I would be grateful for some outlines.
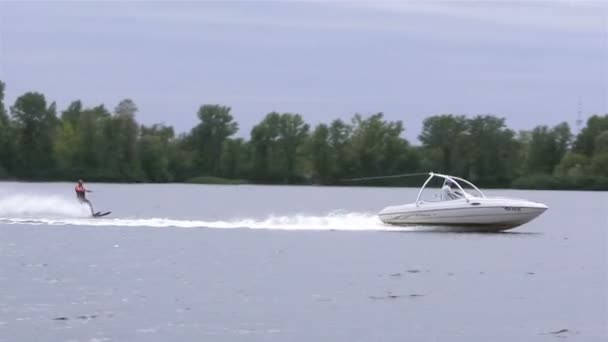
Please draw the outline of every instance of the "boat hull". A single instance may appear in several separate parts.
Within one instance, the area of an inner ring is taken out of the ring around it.
[[[472,201],[460,200],[441,202],[425,202],[384,208],[379,214],[380,220],[387,224],[402,226],[436,226],[448,228],[452,230],[497,231],[515,228],[532,220],[542,214],[548,208],[543,204],[522,200],[486,198]]]

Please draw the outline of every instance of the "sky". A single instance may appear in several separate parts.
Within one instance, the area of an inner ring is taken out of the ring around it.
[[[142,124],[165,123],[184,133],[197,123],[196,110],[203,104],[228,105],[241,128],[237,136],[248,137],[252,127],[271,111],[300,113],[311,126],[338,118],[349,120],[356,112],[365,116],[382,111],[388,120],[402,120],[406,129],[404,137],[416,144],[425,117],[448,113],[471,116],[489,114],[506,118],[507,125],[516,130],[531,129],[537,125],[554,125],[567,120],[576,131],[575,121],[580,110],[584,119],[591,115],[608,113],[608,2],[540,2],[329,1],[117,2],[4,2],[0,4],[0,79],[7,84],[5,101],[9,107],[17,97],[29,91],[41,92],[61,110],[74,100],[82,100],[87,108],[104,103],[111,110],[123,99],[130,98],[138,105],[137,119]]]

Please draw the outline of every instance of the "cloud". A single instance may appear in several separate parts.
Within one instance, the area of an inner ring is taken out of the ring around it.
[[[171,124],[187,126],[195,119],[194,111],[200,103],[217,102],[234,106],[240,120],[251,123],[262,114],[276,108],[308,114],[307,120],[320,120],[322,113],[351,114],[355,111],[384,111],[388,113],[412,113],[406,120],[444,111],[518,113],[522,127],[535,116],[541,122],[563,112],[570,95],[586,94],[585,103],[590,108],[606,108],[608,49],[606,45],[607,6],[599,4],[519,2],[420,2],[391,1],[379,2],[354,0],[325,2],[82,2],[56,3],[0,2],[0,76],[8,85],[7,102],[31,87],[64,104],[72,98],[81,98],[88,103],[106,102],[110,107],[125,96],[134,98],[142,110],[142,118],[162,119],[171,112]]]
[[[311,2],[222,2],[150,3],[131,2],[109,3],[72,3],[68,6],[44,3],[2,4],[8,23],[14,18],[21,21],[16,24],[22,32],[46,32],[45,25],[36,25],[36,21],[47,22],[52,25],[54,30],[75,34],[76,23],[87,26],[85,31],[101,35],[115,33],[119,30],[126,36],[136,36],[144,39],[166,41],[200,41],[205,40],[226,41],[238,44],[261,44],[270,45],[278,39],[285,44],[291,43],[285,37],[296,32],[333,33],[346,33],[350,32],[406,35],[417,38],[466,45],[483,43],[488,44],[536,44],[534,33],[540,30],[558,31],[567,34],[584,34],[606,38],[607,31],[608,5],[598,4],[481,2],[355,1]]]
[[[517,28],[561,30],[585,32],[598,31],[606,32],[608,16],[608,3],[594,2],[540,2],[521,2],[493,1],[489,2],[467,1],[434,1],[430,2],[414,1],[402,2],[398,1],[356,2],[345,1],[337,3],[347,6],[369,10],[382,11],[386,13],[413,15],[428,15],[443,19],[457,19],[489,24],[506,26]]]

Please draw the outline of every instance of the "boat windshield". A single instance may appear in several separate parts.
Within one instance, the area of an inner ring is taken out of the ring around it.
[[[463,179],[456,178],[456,179],[464,192],[465,192],[468,197],[473,197],[484,198],[485,196],[480,190],[471,183]]]
[[[480,198],[485,197],[482,192],[471,183],[461,178],[445,175],[431,174],[423,186],[418,195],[417,202],[429,202],[448,201],[461,199]]]
[[[442,195],[442,191],[444,180],[437,177],[435,177],[427,181],[426,186],[422,188],[417,201],[430,202],[434,202],[443,201]]]

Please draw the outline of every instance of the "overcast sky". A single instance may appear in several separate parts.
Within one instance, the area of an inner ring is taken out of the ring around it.
[[[349,119],[354,113],[369,114],[382,111],[388,119],[404,121],[407,139],[416,142],[424,118],[431,115],[449,113],[472,115],[491,114],[507,118],[507,124],[514,129],[529,129],[540,124],[554,125],[565,120],[574,125],[580,96],[584,117],[596,113],[608,113],[608,7],[606,3],[556,2],[383,2],[287,2],[201,2],[183,3],[163,2],[57,2],[35,3],[0,2],[0,79],[7,83],[6,101],[10,106],[18,96],[28,91],[40,91],[63,110],[72,100],[81,99],[87,107],[104,103],[111,110],[121,99],[132,98],[139,107],[138,120],[146,124],[164,122],[184,132],[197,123],[196,112],[200,104],[215,103],[229,106],[240,125],[240,136],[248,137],[251,127],[271,111],[300,113],[312,125],[338,118]]]

